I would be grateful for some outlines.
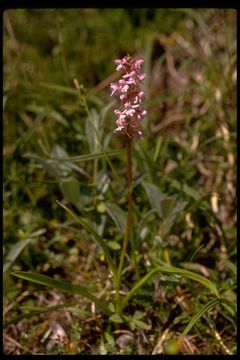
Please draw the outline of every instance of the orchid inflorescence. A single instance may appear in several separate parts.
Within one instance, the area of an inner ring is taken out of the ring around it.
[[[140,68],[144,61],[142,59],[136,60],[131,57],[132,56],[127,55],[123,59],[119,59],[115,60],[116,66],[117,64],[116,71],[123,71],[124,73],[121,79],[116,83],[112,83],[111,86],[112,91],[111,96],[115,94],[120,95],[119,97],[122,105],[121,109],[117,109],[114,111],[117,116],[116,124],[117,126],[113,133],[122,133],[128,136],[129,139],[136,138],[143,138],[141,123],[142,118],[147,114],[147,111],[141,107],[141,103],[143,102],[145,97],[144,92],[140,87],[141,83],[145,78],[145,74],[141,73]]]

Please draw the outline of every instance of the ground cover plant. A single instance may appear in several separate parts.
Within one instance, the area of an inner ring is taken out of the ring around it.
[[[26,10],[7,10],[4,14],[4,191],[3,228],[4,324],[4,354],[236,354],[236,27],[236,15],[234,9],[118,9]]]

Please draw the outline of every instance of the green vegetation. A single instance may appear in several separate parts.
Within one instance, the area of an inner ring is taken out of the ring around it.
[[[3,198],[4,354],[11,354],[131,354],[236,354],[236,77],[236,12],[232,9],[44,9],[33,10],[20,9],[4,11],[4,90]],[[114,283],[121,250],[128,207],[126,168],[126,153],[124,137],[114,136],[116,100],[110,97],[110,83],[117,79],[114,60],[128,54],[144,58],[145,85],[147,116],[143,121],[144,140],[133,142],[132,156],[133,184],[132,232],[128,245],[121,281],[122,313],[116,312]],[[73,79],[79,80],[80,88],[73,87]]]

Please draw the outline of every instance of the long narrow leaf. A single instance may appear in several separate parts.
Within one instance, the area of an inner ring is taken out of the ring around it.
[[[208,311],[209,311],[215,306],[221,303],[221,300],[219,299],[213,299],[201,308],[193,317],[189,323],[186,327],[181,336],[181,337],[185,337],[187,334],[195,324],[200,318],[201,317]]]
[[[121,150],[113,150],[111,151],[101,152],[83,155],[66,157],[58,157],[48,156],[47,160],[62,161],[60,162],[64,161],[68,162],[69,161],[74,162],[87,161],[96,159],[108,156],[114,156],[122,154],[124,152]],[[33,158],[37,159],[40,158],[39,156],[31,153],[25,153],[23,156],[23,157],[28,158]]]
[[[39,308],[35,310],[35,309],[25,313],[23,313],[10,320],[4,322],[3,327],[5,328],[13,324],[17,323],[22,320],[25,319],[44,313],[54,311],[67,306],[64,304],[60,304],[62,305],[56,305],[49,307],[45,307]]]
[[[125,297],[123,300],[122,304],[122,308],[124,308],[137,290],[153,277],[157,272],[163,272],[177,274],[182,276],[196,281],[202,284],[208,288],[215,293],[215,294],[219,299],[219,295],[216,287],[212,282],[200,275],[190,271],[168,265],[162,265],[164,266],[159,266],[156,268],[152,270],[144,277],[138,282],[134,285],[134,286]]]
[[[212,282],[201,275],[198,274],[191,271],[180,268],[174,267],[169,265],[159,266],[159,270],[163,272],[178,274],[182,276],[196,281],[200,283],[208,288],[215,293],[215,294],[219,299],[220,297],[218,291],[216,287]]]
[[[122,310],[125,307],[136,291],[152,278],[159,270],[159,268],[156,268],[151,271],[138,282],[134,285],[134,286],[128,293],[124,298],[122,302]]]
[[[75,91],[77,90],[70,87],[54,84],[42,82],[40,82],[39,85],[43,87],[47,88],[51,90],[54,90],[70,94],[75,95],[79,94]]]
[[[46,229],[42,228],[32,233],[25,239],[19,241],[15,244],[13,245],[4,262],[3,270],[3,274],[5,274],[9,269],[27,245],[38,238],[39,237],[46,232]]]
[[[35,273],[20,271],[16,271],[11,274],[22,279],[43,285],[59,289],[66,292],[74,294],[78,294],[92,301],[106,314],[110,314],[110,310],[103,304],[101,300],[100,300],[88,291],[85,287],[67,282],[65,281],[56,280],[52,278],[45,275]]]
[[[117,270],[115,264],[113,263],[111,255],[107,246],[103,239],[98,235],[96,231],[95,231],[84,221],[77,215],[71,210],[66,206],[61,203],[62,202],[56,201],[60,206],[66,210],[71,217],[72,217],[79,223],[83,226],[86,231],[93,235],[94,239],[99,243],[102,248],[104,252],[108,262],[113,274],[114,278],[116,278],[117,274]]]
[[[79,300],[73,302],[73,301],[58,305],[57,305],[46,307],[27,306],[28,310],[27,312],[25,311],[19,315],[10,320],[5,321],[3,325],[4,329],[5,328],[13,324],[15,324],[24,319],[31,318],[31,317],[45,313],[52,312],[63,308],[71,312],[75,309],[80,313],[83,314],[88,315],[90,311],[82,309],[73,306],[79,304]],[[22,309],[24,307],[21,307],[21,311]]]
[[[84,155],[75,156],[63,158],[57,157],[49,157],[50,160],[69,161],[70,160],[74,162],[83,161],[85,161],[97,159],[108,156],[114,156],[119,155],[124,152],[121,150],[111,150],[113,151],[100,152]]]

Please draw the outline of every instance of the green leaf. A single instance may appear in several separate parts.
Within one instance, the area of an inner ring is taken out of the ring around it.
[[[156,161],[159,154],[160,149],[162,144],[162,139],[163,139],[160,135],[157,140],[156,145],[154,156],[153,161],[154,162]]]
[[[89,316],[89,311],[84,309],[85,308],[73,306],[65,306],[66,310],[67,310],[73,314],[78,315],[76,316],[82,315]]]
[[[110,345],[114,347],[115,345],[115,341],[113,336],[107,332],[105,332],[104,335],[106,340]]]
[[[172,195],[174,196],[168,197],[166,198],[161,200],[160,203],[162,215],[162,217],[166,219],[172,214],[174,206],[176,203],[176,196]]]
[[[29,126],[27,131],[22,134],[18,139],[16,143],[15,151],[23,152],[22,151],[23,148],[30,139],[36,132],[36,130],[41,124],[45,118],[47,113],[47,111],[45,111],[37,115],[34,121],[31,126]]]
[[[159,266],[148,273],[139,281],[138,281],[125,297],[123,300],[122,305],[122,309],[124,308],[132,297],[134,293],[148,281],[158,272],[164,272],[169,273],[178,274],[189,279],[191,279],[200,283],[208,288],[215,293],[215,294],[219,299],[220,297],[218,291],[215,285],[209,280],[200,275],[190,271],[168,265],[162,265],[164,266]]]
[[[224,298],[225,295],[226,297],[226,293],[223,293],[221,298],[222,300],[222,306],[225,308],[232,318],[233,319],[237,318],[236,317],[237,311],[237,297],[235,293],[233,294],[232,294],[235,299],[233,303],[233,301],[230,301]]]
[[[74,302],[61,304],[48,307],[33,307],[29,308],[29,311],[25,312],[25,311],[21,314],[17,316],[12,319],[5,322],[3,326],[4,328],[17,323],[22,320],[25,319],[44,313],[51,312],[60,309],[64,308],[74,314],[81,315],[89,315],[89,311],[85,310],[82,307],[81,309],[77,307],[73,306],[79,304],[79,300]],[[21,309],[23,308],[22,306]]]
[[[70,87],[59,85],[49,83],[41,82],[40,81],[39,85],[45,88],[49,88],[47,89],[63,92],[69,94],[71,94],[77,96],[78,94],[77,90]]]
[[[25,319],[44,313],[54,311],[65,307],[65,304],[60,304],[62,305],[56,305],[49,307],[36,307],[32,309],[17,316],[12,319],[5,322],[3,326],[4,328],[16,323],[17,323],[22,320]]]
[[[66,206],[61,203],[62,202],[56,201],[65,211],[79,223],[83,226],[86,231],[90,233],[93,237],[99,244],[101,246],[108,261],[108,263],[112,271],[114,277],[116,280],[117,274],[117,270],[115,264],[114,264],[110,253],[106,243],[105,242],[97,233],[97,232],[93,230],[90,226],[77,215]]]
[[[94,302],[99,308],[101,310],[106,314],[110,313],[109,309],[103,304],[101,300],[100,300],[88,291],[85,287],[61,280],[56,280],[52,278],[45,275],[35,273],[20,271],[16,271],[11,274],[22,279],[33,282],[39,284],[51,287],[56,288],[63,291],[74,294],[78,294]]]
[[[97,188],[99,192],[99,195],[105,194],[109,187],[111,180],[111,179],[109,175],[106,171],[107,170],[99,170],[97,176]]]
[[[103,128],[106,117],[107,114],[109,110],[113,108],[113,107],[116,103],[116,100],[115,99],[109,103],[101,109],[100,116],[100,124],[102,128]]]
[[[52,108],[45,106],[38,106],[34,104],[29,104],[31,105],[27,105],[27,110],[39,115],[44,114],[45,114],[52,118],[64,126],[68,128],[69,128],[69,123],[63,115],[58,111],[52,109]]]
[[[167,194],[161,192],[159,188],[155,185],[151,183],[143,182],[142,181],[142,186],[143,186],[146,192],[152,209],[157,209],[158,214],[161,218],[163,217],[162,210],[160,204],[162,200],[167,198],[168,197]]]
[[[99,115],[93,107],[90,112],[90,116],[88,117],[88,121],[85,121],[85,135],[88,142],[89,149],[91,153],[96,153],[99,149],[100,151],[100,142],[99,123]]]
[[[145,330],[149,330],[151,327],[151,326],[140,320],[134,319],[133,317],[132,321],[136,327],[141,328]]]
[[[78,180],[72,177],[61,180],[59,183],[62,193],[65,199],[75,205],[79,208],[79,204],[81,196],[80,195],[80,184]]]
[[[112,219],[116,225],[119,231],[122,233],[124,232],[126,221],[126,215],[124,211],[117,205],[109,201],[105,202],[105,205],[107,212]]]
[[[118,242],[114,241],[108,241],[107,245],[114,250],[117,250],[121,249],[121,246]]]
[[[59,185],[65,200],[75,205],[78,210],[80,211],[85,207],[90,206],[92,202],[92,187],[85,184],[80,183],[77,179],[73,177],[68,177],[70,178],[66,178],[59,181]]]
[[[60,177],[62,173],[71,174],[72,172],[72,170],[74,170],[85,176],[89,177],[85,170],[84,170],[78,165],[77,165],[71,161],[64,162],[64,163],[56,161],[58,159],[64,158],[68,158],[68,153],[64,148],[57,144],[55,144],[51,152],[50,159],[54,158],[56,159],[55,161],[47,159],[48,163],[50,163],[50,162],[56,167],[59,169],[60,175]]]
[[[212,308],[221,303],[221,299],[215,299],[213,300],[212,300],[202,307],[193,317],[183,332],[181,336],[182,337],[186,337],[187,334],[195,324],[206,312],[211,310]]]
[[[156,209],[151,209],[143,215],[141,216],[141,220],[139,221],[137,229],[137,233],[138,233],[141,239],[143,239],[142,234],[142,232],[146,227],[149,232],[149,229],[148,222],[153,221],[154,218],[155,220],[155,216],[151,216],[156,212]]]
[[[202,195],[197,191],[186,184],[184,184],[182,189],[184,193],[196,201],[199,201],[201,199]]]
[[[5,262],[4,260],[3,273],[5,274],[15,261],[20,254],[28,244],[35,240],[40,236],[46,232],[46,229],[43,228],[36,231],[31,234],[25,239],[19,241],[15,244],[12,247],[10,251],[6,257]]]
[[[115,323],[123,323],[124,321],[120,315],[116,314],[114,314],[110,316],[109,319],[111,321]]]
[[[163,265],[165,266],[160,266],[159,269],[160,271],[169,273],[178,274],[189,279],[196,281],[200,283],[206,287],[213,292],[214,292],[217,297],[220,298],[217,288],[211,281],[200,275],[191,271],[180,268],[175,267],[168,265]]]
[[[162,224],[162,228],[164,231],[162,235],[163,236],[164,234],[164,236],[169,232],[171,228],[174,224],[178,217],[187,205],[187,201],[185,201],[177,200],[175,196],[173,196],[162,200],[160,203],[161,210],[163,215],[164,223]]]
[[[56,84],[48,83],[44,82],[40,82],[39,85],[48,89],[57,91],[72,95],[79,96],[79,94],[78,90],[74,89],[75,88],[60,85]],[[102,107],[104,103],[103,102],[103,101],[89,92],[85,95],[88,101],[100,107]]]
[[[68,153],[61,147],[59,145],[55,145],[52,151],[50,156],[47,158],[45,157],[41,157],[35,154],[31,153],[26,153],[22,156],[26,158],[31,158],[35,160],[41,164],[44,169],[55,177],[59,179],[65,178],[71,176],[74,170],[83,175],[89,178],[89,174],[78,165],[73,162],[69,157],[68,159]],[[63,157],[66,161],[61,160]]]
[[[145,312],[139,311],[138,310],[134,312],[133,319],[135,320],[139,320],[143,318],[145,314],[143,313]]]
[[[50,156],[46,159],[44,160],[54,160],[62,162],[69,161],[73,162],[88,161],[101,158],[108,156],[108,157],[113,156],[117,156],[123,154],[123,150],[111,150],[113,151],[99,152],[90,154],[75,156],[69,156],[60,157]],[[23,157],[28,158],[32,158],[37,160],[41,159],[45,159],[40,157],[39,156],[28,152],[24,154]]]

